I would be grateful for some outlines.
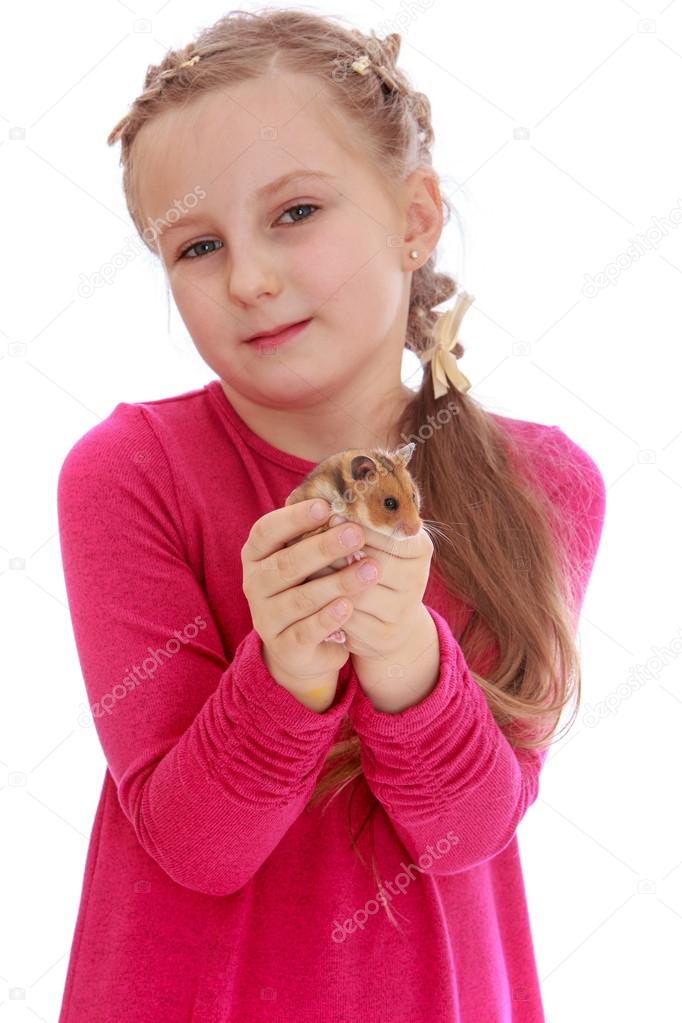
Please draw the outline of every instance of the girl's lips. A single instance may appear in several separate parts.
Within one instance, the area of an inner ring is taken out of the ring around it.
[[[311,322],[311,318],[292,325],[279,333],[257,338],[246,342],[251,346],[261,349],[269,349],[283,343],[297,335]]]

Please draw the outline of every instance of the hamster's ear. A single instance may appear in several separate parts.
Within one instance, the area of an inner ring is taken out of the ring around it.
[[[416,442],[411,442],[396,450],[394,457],[404,465],[408,464],[416,448]]]
[[[363,480],[369,475],[376,472],[377,466],[375,462],[370,456],[364,454],[353,457],[350,463],[350,468],[352,479],[356,481]]]

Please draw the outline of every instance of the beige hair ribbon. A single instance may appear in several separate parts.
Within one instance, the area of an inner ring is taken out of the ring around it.
[[[471,384],[467,377],[460,370],[453,351],[462,319],[466,311],[476,298],[472,295],[460,290],[453,308],[439,315],[438,319],[432,330],[435,343],[419,356],[423,366],[431,361],[432,377],[435,397],[439,398],[446,393],[449,387],[448,379],[458,391],[464,393],[470,389]]]

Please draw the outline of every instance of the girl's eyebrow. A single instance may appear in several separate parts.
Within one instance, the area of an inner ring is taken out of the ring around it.
[[[296,170],[288,172],[257,189],[253,194],[253,199],[259,199],[270,196],[276,192],[285,185],[294,180],[310,178],[316,178],[322,180],[336,180],[336,176],[323,170]],[[165,224],[158,230],[158,237],[168,234],[174,230],[191,224],[201,219],[204,214],[198,212],[185,214],[171,224]]]
[[[317,178],[325,180],[335,180],[335,176],[327,172],[320,170],[294,170],[283,175],[271,182],[261,187],[254,193],[255,197],[260,198],[271,195],[281,187],[289,182],[293,180],[305,178]]]

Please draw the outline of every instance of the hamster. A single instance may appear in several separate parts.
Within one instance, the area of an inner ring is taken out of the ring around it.
[[[406,468],[416,448],[414,441],[392,451],[375,448],[345,450],[320,462],[289,495],[285,502],[286,506],[316,497],[327,501],[332,509],[330,518],[335,514],[400,542],[418,533],[424,527],[420,515],[422,496],[418,485]],[[346,556],[308,577],[312,579],[328,574],[366,556],[362,550]],[[331,527],[327,522],[284,544],[289,546],[308,536],[317,534]],[[347,637],[341,628],[323,640],[344,643]]]

